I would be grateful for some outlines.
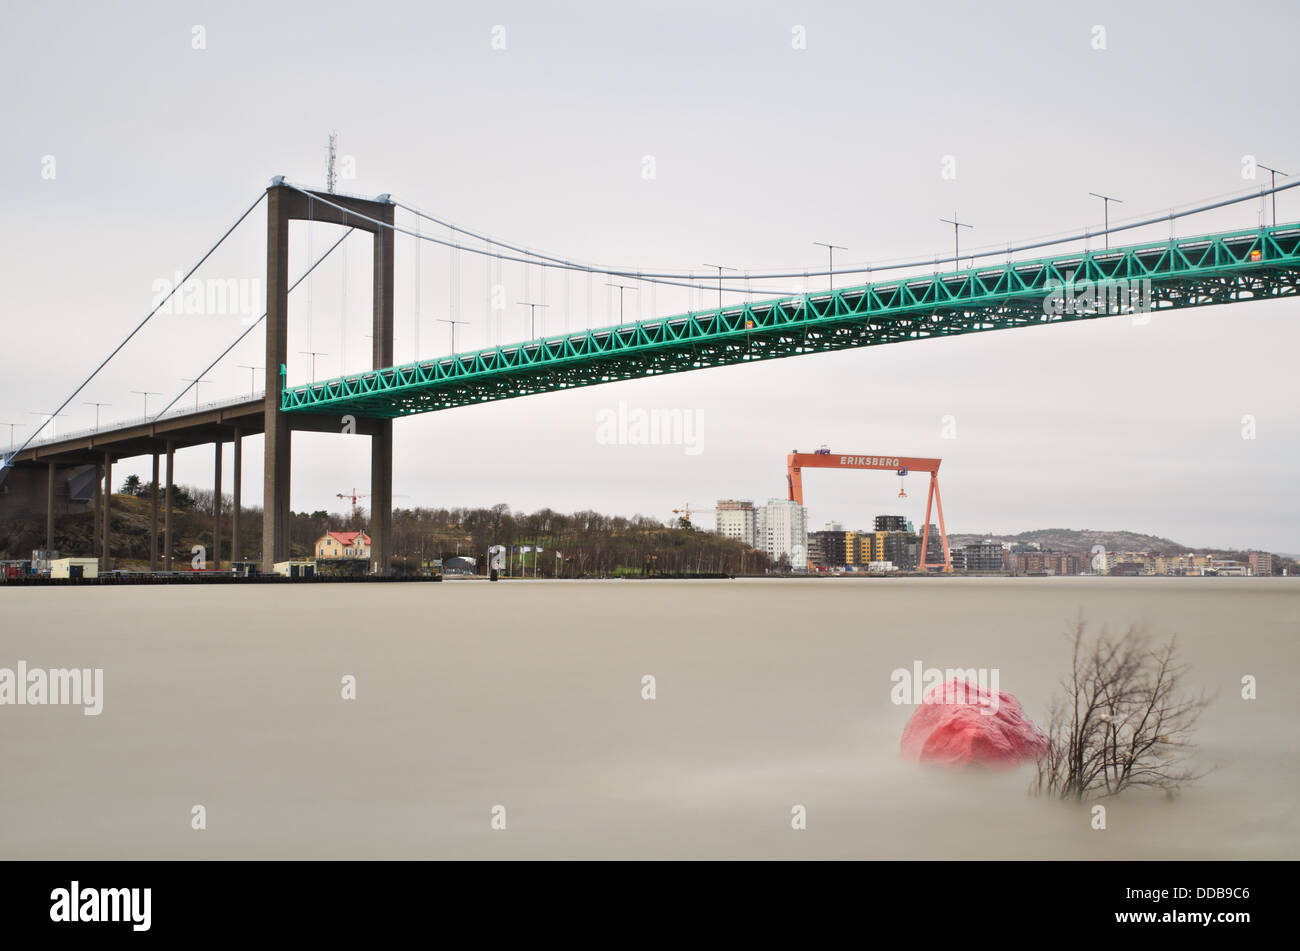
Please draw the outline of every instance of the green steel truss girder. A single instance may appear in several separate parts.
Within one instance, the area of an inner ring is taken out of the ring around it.
[[[1135,293],[1131,302],[1159,310],[1292,296],[1300,294],[1300,225],[1291,224],[1253,230],[1209,235],[882,282],[795,297],[785,297],[496,347],[283,389],[280,402],[283,412],[340,413],[366,418],[391,418],[614,381],[835,350],[1100,317],[1122,312],[1117,286],[1139,290],[1149,280],[1149,293]],[[1110,287],[1112,297],[1089,307],[1087,288]],[[1066,296],[1082,301],[1079,307],[1063,306]]]

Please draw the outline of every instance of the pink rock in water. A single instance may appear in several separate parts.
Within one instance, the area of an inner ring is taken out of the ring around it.
[[[1036,760],[1048,747],[1048,739],[1024,713],[1018,701],[1007,692],[995,692],[961,680],[953,679],[929,689],[905,728],[900,742],[903,759],[919,762],[960,766],[972,764],[1012,769],[1023,762]]]

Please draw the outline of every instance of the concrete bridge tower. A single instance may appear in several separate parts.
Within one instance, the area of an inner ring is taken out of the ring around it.
[[[386,194],[370,200],[330,193],[298,191],[276,178],[268,189],[266,306],[264,503],[262,571],[271,571],[275,563],[289,559],[288,523],[290,510],[291,432],[300,430],[344,432],[345,420],[282,413],[280,398],[288,352],[289,225],[292,219],[331,223],[371,232],[373,245],[372,368],[393,366],[394,231],[375,222],[393,225],[395,207]],[[371,437],[371,572],[387,574],[392,566],[392,419],[357,419],[355,432]]]

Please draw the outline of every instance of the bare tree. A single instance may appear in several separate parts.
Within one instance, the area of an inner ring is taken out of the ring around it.
[[[1191,737],[1199,716],[1211,700],[1204,694],[1188,695],[1183,684],[1188,667],[1177,660],[1175,637],[1154,648],[1146,631],[1134,625],[1116,639],[1104,629],[1091,637],[1081,616],[1068,635],[1072,649],[1072,671],[1061,682],[1063,693],[1054,700],[1050,718],[1048,750],[1038,763],[1034,792],[1065,799],[1090,799],[1115,795],[1126,788],[1152,787],[1171,791],[1194,782],[1203,774],[1190,767]]]

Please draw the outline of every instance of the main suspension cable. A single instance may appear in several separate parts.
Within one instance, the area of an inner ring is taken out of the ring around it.
[[[56,418],[62,411],[163,307],[171,298],[209,258],[260,203],[266,195],[265,190],[247,208],[186,274],[136,326],[59,406],[56,410],[33,431],[20,447],[5,456],[0,464],[0,474],[9,467],[12,459],[29,445],[50,421]]]
[[[978,250],[965,253],[959,257],[931,257],[914,261],[867,265],[824,270],[738,273],[731,275],[720,275],[724,281],[795,279],[806,276],[815,277],[912,269],[1044,248],[1171,221],[1263,197],[1300,186],[1299,181],[1256,190],[1182,210],[1169,212],[1105,228],[1033,240],[1019,245]],[[582,263],[533,251],[473,232],[432,216],[404,203],[394,202],[397,206],[428,220],[436,222],[458,232],[528,256],[528,259],[510,258],[505,259],[554,267],[670,283],[677,280],[690,280],[694,275],[674,272],[652,272]],[[710,275],[710,282],[717,280],[719,275]],[[693,283],[678,286],[699,286]]]
[[[694,283],[686,283],[687,275],[671,274],[649,274],[632,269],[607,268],[584,265],[560,260],[539,260],[539,256],[530,254],[526,257],[496,254],[500,260],[543,267],[547,267],[629,278],[688,288],[695,287]],[[381,228],[446,247],[456,251],[468,251],[475,254],[486,254],[484,250],[454,241],[440,238],[427,233],[417,232],[403,226],[379,220],[325,199],[318,193],[312,192],[286,181],[283,185],[347,215]],[[764,289],[764,293],[794,295],[794,291]],[[775,279],[781,275],[753,275],[757,278]]]

